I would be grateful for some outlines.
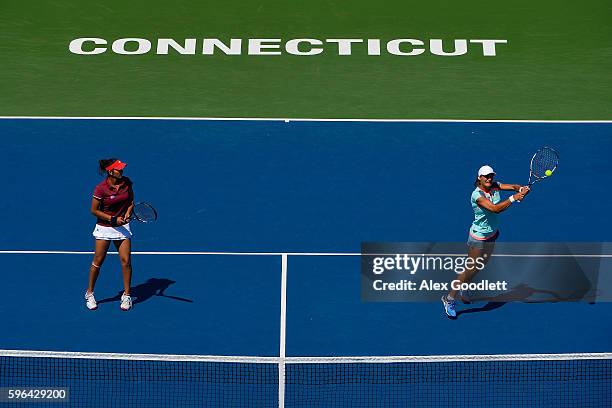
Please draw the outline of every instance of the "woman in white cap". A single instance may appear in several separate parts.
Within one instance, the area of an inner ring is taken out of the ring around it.
[[[131,309],[132,305],[130,290],[132,270],[131,263],[131,239],[132,235],[129,224],[129,220],[134,206],[134,197],[131,180],[122,174],[126,164],[115,158],[99,160],[99,171],[101,175],[106,175],[105,179],[96,186],[93,195],[91,206],[91,212],[97,219],[96,225],[93,234],[95,238],[95,252],[89,275],[89,285],[85,294],[86,305],[88,309],[93,310],[97,309],[97,303],[94,296],[94,287],[112,240],[118,251],[123,273],[124,289],[121,299],[120,308],[125,311]]]
[[[486,264],[494,249],[495,242],[499,235],[499,225],[498,214],[506,210],[515,202],[520,202],[529,192],[529,187],[515,184],[506,184],[494,181],[495,172],[491,166],[485,165],[478,170],[477,178],[474,184],[475,188],[471,195],[471,203],[475,218],[469,230],[468,242],[468,258],[472,258],[476,264],[475,260],[479,258],[483,261],[482,265]],[[446,314],[450,318],[456,318],[456,300],[457,290],[452,289],[447,295],[443,296],[442,300]],[[465,272],[458,276],[457,280],[461,283],[470,282],[479,270],[475,267],[466,268]],[[516,192],[507,199],[502,201],[499,190],[512,191]]]

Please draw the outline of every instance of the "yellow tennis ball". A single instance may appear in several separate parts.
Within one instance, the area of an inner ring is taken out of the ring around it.
[[[554,173],[550,170],[546,170],[545,173],[546,176],[548,177],[552,175]]]

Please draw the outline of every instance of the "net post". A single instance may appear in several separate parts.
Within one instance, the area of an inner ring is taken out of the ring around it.
[[[288,253],[282,253],[281,258],[281,294],[280,317],[280,337],[279,341],[280,347],[279,353],[278,374],[278,404],[279,408],[284,408],[285,404],[285,370],[286,348],[286,303],[287,281],[287,267]]]

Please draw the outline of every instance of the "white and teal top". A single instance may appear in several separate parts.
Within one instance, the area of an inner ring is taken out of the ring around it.
[[[496,183],[489,193],[486,192],[478,187],[471,193],[471,203],[475,218],[470,228],[470,235],[477,240],[485,240],[491,238],[497,234],[499,229],[499,214],[492,212],[481,207],[477,204],[477,200],[482,197],[497,205],[501,200],[500,191],[498,187],[499,183]]]

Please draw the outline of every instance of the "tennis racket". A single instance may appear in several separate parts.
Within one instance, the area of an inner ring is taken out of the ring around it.
[[[530,167],[530,172],[528,184],[529,187],[537,182],[552,176],[559,163],[559,157],[556,151],[549,147],[542,147],[536,151],[531,160]],[[549,175],[545,175],[547,171],[551,171]]]
[[[144,202],[137,202],[134,207],[131,215],[130,220],[134,220],[145,223],[149,223],[153,222],[157,220],[157,213],[153,206],[148,203]]]

